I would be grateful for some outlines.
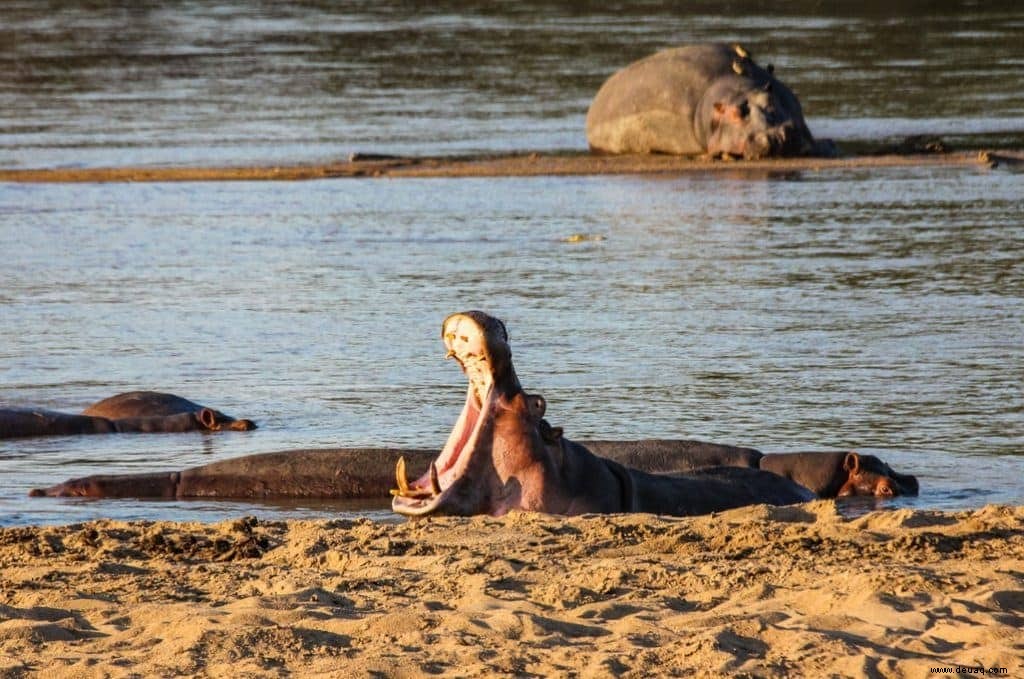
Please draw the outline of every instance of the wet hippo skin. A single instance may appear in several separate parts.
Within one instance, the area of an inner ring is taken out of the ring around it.
[[[341,448],[285,451],[243,456],[184,470],[134,474],[98,475],[69,480],[48,488],[33,490],[33,496],[56,496],[162,498],[175,497],[266,498],[385,499],[395,482],[395,467],[400,458],[405,458],[408,470],[420,477],[437,454],[437,449],[382,448]],[[700,468],[742,458],[746,449],[686,440],[641,440],[624,442],[588,441],[606,457],[626,465],[657,472]]]
[[[39,409],[0,409],[0,439],[41,436],[119,433],[171,433],[193,431],[220,431],[224,430],[245,431],[255,429],[256,425],[251,420],[234,418],[214,409],[206,407],[175,395],[149,391],[136,391],[117,395],[91,405],[78,415]]]
[[[773,67],[761,68],[741,45],[703,44],[666,49],[631,64],[609,77],[596,94],[586,117],[587,140],[591,150],[608,153],[661,153],[683,155],[705,154],[753,159],[780,156],[809,155],[835,155],[831,142],[816,142],[807,127],[799,100],[790,89],[775,77]]]

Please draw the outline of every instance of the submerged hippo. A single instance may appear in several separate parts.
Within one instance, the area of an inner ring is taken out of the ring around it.
[[[156,392],[140,391],[121,394],[100,401],[88,407],[80,415],[37,409],[0,409],[0,439],[36,436],[119,433],[163,433],[197,431],[219,431],[224,430],[247,431],[257,428],[249,419],[235,419],[217,410],[200,405],[175,395]]]
[[[255,498],[386,499],[394,485],[396,463],[403,458],[408,470],[418,476],[425,473],[437,453],[437,449],[381,448],[336,448],[330,449],[295,450],[242,456],[183,470],[90,476],[72,479],[48,488],[32,490],[31,495],[56,497],[213,498]],[[594,446],[603,456],[629,466],[654,472],[691,470],[715,465],[756,466],[745,461],[761,454],[753,449],[687,440],[583,441]]]
[[[782,453],[764,455],[759,461],[759,468],[790,478],[809,488],[821,497],[871,496],[890,497],[900,495],[917,495],[919,491],[917,479],[911,475],[897,473],[878,457],[851,452],[812,452],[808,453]]]
[[[436,455],[436,449],[356,448],[297,450],[242,456],[183,470],[90,476],[72,479],[48,488],[32,490],[32,496],[167,498],[256,498],[385,499],[394,483],[396,462],[403,457],[410,472],[421,477]],[[755,449],[690,440],[670,439],[649,439],[629,441],[582,441],[578,443],[595,454],[630,468],[653,473],[691,472],[714,466],[758,468],[788,477],[823,498],[852,495],[917,495],[917,478],[896,472],[875,456],[836,452],[763,454]]]
[[[612,153],[662,153],[682,155],[704,154],[752,159],[780,156],[809,155],[832,155],[830,142],[816,144],[804,120],[800,103],[791,90],[773,76],[774,67],[760,68],[740,45],[706,44],[667,49],[636,62],[613,74],[602,86],[593,100],[586,118],[587,139],[591,150]]]
[[[421,477],[435,456],[436,449],[352,448],[285,451],[242,456],[183,470],[78,477],[44,489],[33,489],[32,496],[144,498],[258,498],[385,499],[393,484],[395,464],[403,457],[412,473]],[[785,476],[826,498],[849,495],[916,495],[919,487],[914,476],[897,473],[876,457],[851,453],[787,453],[766,455],[752,448],[681,439],[646,439],[627,441],[580,441],[582,446],[598,456],[638,470],[654,473],[690,472],[713,466],[760,468]],[[25,411],[26,424],[55,434],[53,420],[37,411]],[[114,421],[102,418],[54,413],[64,424],[79,419],[113,432]],[[90,407],[86,412],[115,412],[103,408],[122,397],[114,397]],[[10,426],[12,411],[0,411],[0,439],[4,422]],[[547,408],[541,396],[532,395],[537,411]],[[241,420],[229,427],[255,428],[249,420]],[[192,403],[178,397],[156,394],[178,403]],[[122,395],[129,403],[137,393]]]
[[[859,496],[887,497],[919,494],[918,480],[912,475],[898,473],[878,457],[854,452],[801,452],[764,454],[755,449],[680,440],[656,440],[631,441],[590,441],[583,444],[598,456],[609,457],[627,466],[655,473],[686,472],[709,466],[733,466],[757,468],[784,476],[813,491],[820,498]]]
[[[497,319],[477,310],[450,315],[442,324],[442,338],[449,354],[459,363],[469,382],[465,404],[456,424],[438,458],[430,464],[428,471],[412,482],[407,479],[403,463],[396,467],[397,484],[392,510],[405,515],[449,514],[464,515],[483,514],[502,515],[514,509],[569,515],[596,512],[648,512],[673,515],[694,515],[757,503],[790,504],[813,499],[813,493],[784,477],[755,469],[740,467],[714,467],[688,475],[649,474],[595,455],[582,446],[567,439],[544,419],[544,399],[524,393],[514,370],[505,326]]]

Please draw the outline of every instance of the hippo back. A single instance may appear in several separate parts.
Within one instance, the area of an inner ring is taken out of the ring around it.
[[[1,409],[0,414],[0,439],[40,436],[110,433],[115,431],[112,423],[105,418],[71,414],[39,409]]]
[[[581,441],[582,445],[597,456],[615,461],[624,466],[652,473],[686,472],[707,467],[727,466],[757,468],[762,454],[757,449],[694,440],[676,439],[645,439],[630,441]]]
[[[786,505],[809,501],[816,497],[813,492],[789,479],[758,469],[735,467],[715,467],[697,470],[686,474],[649,474],[638,470],[624,468],[608,462],[619,474],[628,489],[629,503],[620,511],[643,512],[676,516],[700,515],[755,504]]]
[[[611,153],[650,152],[690,155],[702,153],[704,149],[694,132],[694,121],[697,105],[711,82],[721,74],[729,72],[734,55],[725,45],[698,45],[665,50],[633,63],[612,75],[600,88],[591,105],[586,118],[587,140],[592,149]]]
[[[111,419],[166,416],[197,412],[204,407],[177,395],[148,391],[135,391],[116,395],[93,404],[84,410],[81,414],[92,416],[103,417]]]
[[[592,150],[613,153],[663,153],[679,155],[695,155],[707,152],[710,139],[716,127],[714,107],[738,93],[757,90],[770,99],[793,128],[790,140],[778,150],[786,154],[812,151],[814,140],[806,126],[797,96],[768,71],[758,66],[742,47],[722,44],[706,44],[667,49],[633,63],[612,75],[598,91],[587,114],[586,129],[588,144]]]

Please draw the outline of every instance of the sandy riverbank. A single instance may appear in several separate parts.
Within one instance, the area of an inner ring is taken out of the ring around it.
[[[619,155],[523,153],[491,156],[463,157],[383,157],[363,155],[341,162],[291,165],[208,167],[141,167],[0,169],[0,182],[161,182],[184,181],[290,181],[335,178],[410,178],[600,175],[621,174],[657,174],[718,173],[746,177],[790,172],[864,168],[962,166],[997,167],[1001,165],[1018,166],[1024,163],[1024,150],[970,150],[946,153],[867,155],[832,158],[783,158],[754,161],[728,161],[660,155]]]
[[[216,524],[98,522],[67,526],[0,529],[0,676],[425,676],[651,676],[665,674],[799,676],[928,676],[930,668],[960,665],[1007,667],[1009,677],[1024,674],[1024,507],[988,507],[976,512],[887,511],[852,520],[841,518],[830,501],[789,508],[752,507],[708,517],[670,520],[644,515],[571,518],[519,514],[502,518],[438,519],[393,525],[366,521],[264,522],[246,519]]]

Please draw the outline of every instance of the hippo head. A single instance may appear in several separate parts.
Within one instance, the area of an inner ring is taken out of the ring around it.
[[[915,476],[901,474],[894,471],[883,461],[872,455],[862,455],[852,451],[844,457],[843,468],[847,474],[847,480],[837,493],[837,497],[862,496],[893,497],[899,495],[917,495],[919,488]]]
[[[251,420],[247,419],[236,419],[212,408],[204,407],[195,412],[196,421],[201,425],[201,429],[208,431],[222,431],[226,430],[241,431],[250,431],[257,428],[256,424]]]
[[[443,450],[424,475],[413,481],[406,480],[403,460],[399,462],[396,472],[398,489],[392,491],[394,512],[406,515],[448,514],[461,515],[488,514],[499,516],[513,509],[538,509],[543,506],[551,512],[551,502],[545,503],[545,479],[550,474],[551,460],[541,431],[545,406],[543,398],[526,394],[520,385],[512,364],[507,332],[501,321],[478,310],[450,315],[442,324],[442,337],[448,356],[458,362],[469,381],[465,404]]]
[[[806,127],[796,98],[770,76],[756,80],[742,72],[720,78],[708,91],[702,102],[703,131],[707,134],[706,147],[708,155],[738,157],[750,160],[770,157],[799,155],[811,152],[814,148],[814,141]]]

